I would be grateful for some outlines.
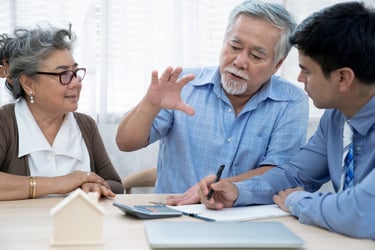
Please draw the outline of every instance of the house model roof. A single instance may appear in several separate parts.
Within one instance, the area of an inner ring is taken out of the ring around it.
[[[77,199],[83,199],[100,213],[105,215],[105,211],[103,207],[99,205],[98,200],[98,194],[96,193],[86,193],[79,188],[78,188],[54,207],[51,210],[49,214],[54,215],[60,211],[61,209],[65,207],[72,202]]]

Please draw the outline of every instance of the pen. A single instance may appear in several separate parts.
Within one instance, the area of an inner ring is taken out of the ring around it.
[[[162,206],[167,206],[167,204],[162,202],[159,202],[149,201],[149,203]]]
[[[195,213],[191,213],[183,212],[184,215],[189,216],[194,218],[203,220],[212,222],[216,221],[215,219],[207,218],[203,216],[199,216],[201,215]]]
[[[216,178],[214,182],[215,183],[219,181],[225,166],[226,165],[221,165],[218,170],[216,176]],[[213,189],[210,189],[208,194],[207,196],[207,200],[211,199],[212,195],[213,195],[214,191]]]

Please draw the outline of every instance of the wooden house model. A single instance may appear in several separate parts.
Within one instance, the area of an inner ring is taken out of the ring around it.
[[[103,232],[104,216],[105,212],[104,208],[99,205],[98,198],[98,193],[86,193],[80,189],[77,189],[54,207],[51,209],[50,213],[53,218],[53,230],[51,238],[51,245],[82,245],[103,244],[104,242]]]

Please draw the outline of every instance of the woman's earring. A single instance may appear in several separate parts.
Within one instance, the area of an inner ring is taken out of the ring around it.
[[[30,102],[32,105],[35,101],[34,100],[34,96],[32,92],[31,92],[29,96],[30,98]]]

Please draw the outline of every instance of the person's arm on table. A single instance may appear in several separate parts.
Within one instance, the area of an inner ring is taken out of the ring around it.
[[[372,170],[362,182],[353,187],[337,193],[323,193],[319,192],[311,193],[303,191],[299,191],[291,192],[291,190],[282,191],[274,197],[275,202],[286,211],[290,211],[292,215],[297,217],[301,223],[319,226],[335,232],[344,234],[360,238],[370,238],[375,240],[375,228],[371,226],[375,223],[375,216],[374,212],[375,206],[375,191],[373,187],[375,180],[375,170]]]
[[[198,182],[181,195],[171,195],[167,197],[167,204],[172,206],[181,205],[195,204],[200,202],[200,197],[198,193],[199,187],[199,182]],[[223,178],[222,180],[227,180],[231,182],[238,182],[255,176],[260,175],[264,173],[273,167],[274,166],[261,166],[261,167],[251,170],[237,176],[235,176],[227,178]]]
[[[21,176],[0,172],[0,200],[10,200],[34,198],[52,194],[65,194],[75,190],[76,188],[83,187],[86,192],[91,191],[96,191],[100,193],[110,188],[101,177],[92,172],[75,171],[64,176],[52,177],[43,177],[35,176],[34,179],[35,190],[34,197],[31,197],[32,185],[31,186],[30,176]],[[109,195],[106,191],[105,194]],[[87,184],[90,184],[90,188]]]
[[[305,149],[295,158],[293,158],[292,163],[309,161],[314,162],[314,166],[324,166],[320,168],[312,168],[307,164],[301,169],[295,172],[290,170],[297,170],[296,166],[290,165],[284,168],[275,168],[269,171],[260,177],[255,177],[250,180],[234,183],[225,183],[225,180],[213,184],[214,176],[209,176],[203,179],[200,183],[200,196],[201,200],[208,208],[219,209],[226,207],[255,204],[265,204],[275,202],[282,208],[298,218],[301,223],[319,226],[332,231],[356,237],[375,239],[375,228],[367,226],[375,222],[375,215],[373,211],[375,207],[375,192],[372,187],[375,180],[375,171],[370,172],[363,181],[354,187],[338,193],[329,193],[313,192],[323,183],[328,180],[324,165],[326,157],[320,153],[311,151]],[[204,196],[208,193],[209,187],[215,190],[213,197],[209,202]],[[303,188],[308,191],[300,191],[300,188],[294,189],[288,189],[298,187],[298,182],[294,182],[298,175],[299,182],[304,184]],[[312,144],[318,147],[316,143],[318,136],[312,139]],[[279,195],[273,196],[278,193],[279,191]]]
[[[212,176],[205,177],[200,183],[200,198],[202,203],[211,208],[219,208],[226,207],[230,205],[234,206],[238,206],[256,204],[268,204],[273,203],[273,196],[283,189],[299,187],[304,182],[303,188],[309,191],[315,191],[324,183],[328,180],[329,173],[325,166],[327,165],[326,151],[324,141],[324,135],[319,128],[317,133],[311,138],[307,146],[303,147],[296,156],[291,159],[289,163],[279,167],[274,167],[262,175],[258,176],[238,182],[229,184],[223,182],[228,180],[223,180],[217,183],[213,183]],[[210,187],[215,190],[213,202],[206,202],[204,195]],[[221,203],[227,200],[224,193],[229,192],[233,192],[234,189],[237,193],[236,199],[230,199],[233,203]],[[316,166],[322,166],[320,167],[310,168],[311,161]]]

